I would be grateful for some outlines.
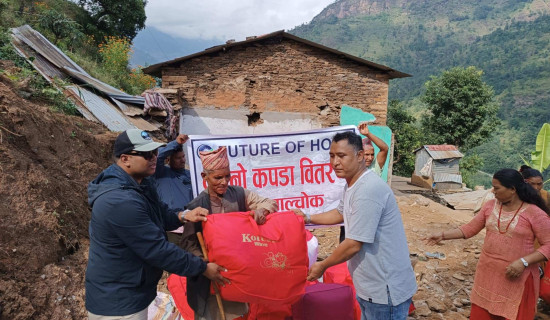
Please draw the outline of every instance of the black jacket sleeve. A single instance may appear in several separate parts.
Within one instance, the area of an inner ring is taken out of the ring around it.
[[[176,245],[167,241],[165,235],[165,231],[153,222],[149,212],[150,208],[143,198],[128,198],[120,202],[115,209],[116,214],[109,215],[110,225],[126,245],[138,256],[149,264],[178,275],[183,276],[193,276],[201,274],[206,270],[206,263],[201,259],[180,248]],[[170,224],[176,221],[181,225],[175,215],[163,210]]]

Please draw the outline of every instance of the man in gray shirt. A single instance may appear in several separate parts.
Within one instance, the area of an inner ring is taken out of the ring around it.
[[[384,319],[405,320],[407,316],[412,297],[417,289],[415,276],[410,261],[406,237],[400,213],[394,196],[388,185],[375,173],[367,168],[365,164],[361,138],[357,134],[350,132],[342,132],[334,135],[330,149],[330,161],[337,177],[346,179],[344,197],[337,208],[321,214],[305,215],[300,211],[295,212],[304,216],[306,223],[331,225],[344,222],[346,238],[325,261],[317,262],[309,269],[308,280],[312,281],[320,277],[328,267],[347,261],[357,294],[357,299],[362,309],[362,319]]]

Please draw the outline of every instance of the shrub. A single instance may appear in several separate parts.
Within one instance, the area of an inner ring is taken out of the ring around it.
[[[114,36],[109,36],[104,38],[104,42],[99,44],[99,53],[104,63],[104,67],[106,71],[112,72],[116,75],[123,75],[127,74],[127,67],[129,59],[131,52],[131,42],[127,38]]]

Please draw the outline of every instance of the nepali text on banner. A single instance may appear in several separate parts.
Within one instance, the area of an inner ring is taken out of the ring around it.
[[[315,214],[335,209],[342,198],[345,180],[337,178],[331,166],[329,152],[332,138],[337,132],[350,131],[358,133],[355,126],[340,126],[328,128],[280,134],[247,135],[231,136],[209,136],[191,135],[187,148],[192,181],[193,191],[195,197],[206,188],[206,182],[201,178],[202,166],[199,156],[200,151],[214,150],[222,146],[227,146],[231,174],[230,185],[237,185],[256,192],[260,195],[277,201],[280,211],[296,208],[301,209],[306,213]]]

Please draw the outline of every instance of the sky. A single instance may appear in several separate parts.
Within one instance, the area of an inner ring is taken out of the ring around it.
[[[155,0],[147,2],[146,9],[147,18],[146,27],[154,27],[173,36],[190,39],[219,40],[224,42],[232,38],[238,41],[244,40],[248,36],[256,36],[284,29],[289,30],[296,26],[309,22],[315,16],[336,0]]]

